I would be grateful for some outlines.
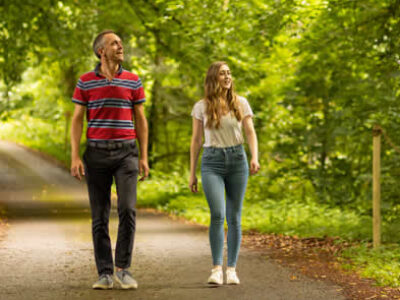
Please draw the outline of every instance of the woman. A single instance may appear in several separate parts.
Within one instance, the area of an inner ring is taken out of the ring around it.
[[[250,162],[250,174],[256,174],[260,167],[258,160],[258,150],[257,139],[252,120],[253,113],[246,99],[237,95],[234,90],[230,69],[225,62],[214,62],[208,70],[205,82],[205,97],[196,103],[192,111],[193,127],[191,146],[190,174],[189,185],[192,192],[198,192],[198,183],[196,175],[197,161],[202,144],[203,130],[205,139],[204,148],[201,165],[202,184],[211,213],[211,222],[209,232],[209,236],[213,261],[213,267],[207,283],[223,285],[223,274],[222,269],[223,259],[224,229],[225,211],[228,225],[228,234],[227,238],[228,252],[226,279],[226,284],[239,284],[240,282],[235,269],[241,241],[241,210],[249,172],[247,160],[243,145],[242,124],[249,145],[252,158]]]

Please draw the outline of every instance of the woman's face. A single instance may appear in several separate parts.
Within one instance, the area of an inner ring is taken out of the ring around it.
[[[230,70],[228,66],[226,65],[222,65],[219,70],[218,75],[218,82],[220,86],[224,89],[230,89],[230,88],[232,84],[232,79]]]

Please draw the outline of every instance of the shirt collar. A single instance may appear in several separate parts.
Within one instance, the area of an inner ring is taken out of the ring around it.
[[[100,77],[101,76],[100,71],[101,62],[100,64],[99,62],[96,66],[94,71],[97,77]],[[119,76],[122,73],[123,69],[121,64],[119,64],[119,67],[117,73]]]

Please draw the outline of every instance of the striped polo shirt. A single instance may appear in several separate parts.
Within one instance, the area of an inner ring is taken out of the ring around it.
[[[140,79],[137,75],[127,71],[120,66],[114,78],[110,81],[100,74],[100,64],[98,64],[94,70],[83,75],[79,79],[73,95],[72,101],[77,104],[83,105],[87,107],[87,119],[88,123],[87,134],[87,141],[93,141],[116,140],[130,140],[136,138],[136,133],[133,121],[133,109],[134,105],[145,101],[145,96],[143,87]]]

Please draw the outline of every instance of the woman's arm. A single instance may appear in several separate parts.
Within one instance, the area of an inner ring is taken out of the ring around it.
[[[251,117],[252,116],[246,116],[242,121],[247,141],[248,142],[251,154],[250,169],[250,174],[256,174],[260,168],[260,165],[258,161],[258,145],[256,133],[254,127],[253,121]]]
[[[202,142],[203,132],[203,122],[193,117],[192,130],[192,136],[190,150],[190,171],[189,188],[190,188],[192,192],[198,192],[197,180],[196,171],[199,153],[202,146],[203,140]]]

